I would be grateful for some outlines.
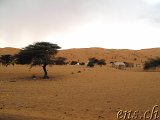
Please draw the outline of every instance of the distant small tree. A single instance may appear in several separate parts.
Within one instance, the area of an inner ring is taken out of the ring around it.
[[[93,58],[89,58],[89,61],[95,63],[93,64],[97,64],[99,60],[94,57]]]
[[[157,67],[160,67],[160,58],[157,58],[153,59],[149,59],[149,60],[145,62],[144,66],[144,70],[153,69]]]
[[[94,57],[93,58],[89,58],[89,62],[90,64],[94,64],[95,66],[95,64],[99,65],[103,66],[101,65],[106,65],[106,63],[105,59],[100,59],[100,60]]]
[[[31,67],[38,65],[42,65],[42,66],[44,73],[44,77],[42,78],[46,79],[49,78],[47,74],[46,66],[50,64],[54,64],[54,55],[57,54],[59,48],[60,50],[60,48],[57,44],[53,44],[48,42],[38,42],[36,43],[35,43],[31,45],[29,45],[21,50],[16,56],[16,63],[18,64],[22,64],[22,65],[26,64],[31,65]]]
[[[99,60],[98,60],[97,64],[100,65],[106,65],[106,63],[105,59],[101,59]]]
[[[71,65],[75,65],[79,62],[76,61],[73,61],[69,64]]]
[[[94,62],[93,61],[89,61],[87,64],[87,67],[94,67]]]
[[[14,56],[7,54],[5,55],[1,55],[0,58],[0,63],[5,66],[7,67],[7,66],[11,64],[14,65]]]
[[[65,65],[66,64],[65,60],[66,62],[67,58],[62,57],[59,57],[55,58],[55,64],[58,65]]]

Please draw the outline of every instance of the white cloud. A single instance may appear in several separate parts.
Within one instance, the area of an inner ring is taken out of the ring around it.
[[[136,49],[152,47],[157,47],[160,45],[159,41],[160,37],[158,33],[159,33],[160,26],[157,24],[160,20],[160,15],[159,17],[160,10],[158,6],[160,0],[80,0],[68,0],[67,2],[64,0],[26,0],[15,0],[13,3],[9,0],[2,0],[0,7],[0,31],[4,32],[1,36],[1,42],[3,39],[3,43],[0,47],[4,46],[23,47],[36,41],[48,41],[59,44],[63,48],[88,47],[94,47],[119,48],[125,48]]]
[[[120,24],[116,22],[110,22],[106,23],[105,21],[94,21],[90,22],[87,24],[78,26],[73,29],[68,33],[67,34],[61,33],[51,34],[45,39],[51,42],[55,42],[59,44],[64,48],[72,48],[91,47],[99,47],[114,48],[121,49],[125,48],[132,49],[141,49],[143,45],[143,48],[157,47],[160,45],[159,38],[160,40],[159,34],[160,28],[153,26],[149,26],[151,25],[145,22],[146,21],[137,20],[136,22],[132,23],[122,23]]]
[[[160,0],[145,0],[143,1],[149,4],[154,5],[160,4]]]
[[[3,47],[9,46],[8,42],[0,38],[0,46]]]

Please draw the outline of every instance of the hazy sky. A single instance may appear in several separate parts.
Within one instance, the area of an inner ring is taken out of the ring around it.
[[[58,44],[60,46],[64,49],[73,48],[100,47],[108,48],[125,49],[138,49],[147,48],[160,47],[160,0],[0,0],[0,47],[17,47],[21,48],[33,43],[37,41],[46,41]]]

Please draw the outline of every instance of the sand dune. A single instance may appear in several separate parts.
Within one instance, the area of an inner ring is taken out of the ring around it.
[[[89,59],[87,58],[95,57],[99,59],[105,59],[108,63],[112,61],[121,61],[137,63],[141,64],[142,63],[150,58],[159,57],[160,55],[160,48],[144,49],[140,50],[136,50],[120,49],[113,49],[95,48],[82,48],[80,49],[74,49],[60,50],[57,56],[62,57],[66,57],[68,62],[69,61],[76,60],[76,61],[85,62]],[[20,50],[16,48],[0,48],[0,55],[5,54],[14,54],[18,52]]]
[[[20,49],[16,48],[7,47],[5,48],[0,48],[0,55],[6,54],[10,54],[13,55],[19,52]]]
[[[94,48],[87,48],[85,49],[77,49],[63,50],[58,53],[58,56],[63,56],[69,59],[67,60],[70,61],[75,60],[79,61],[83,61],[84,62],[88,60],[88,58],[95,57],[99,59],[104,59],[109,62],[112,61],[123,61],[137,63],[142,63],[150,58],[152,58],[156,57],[160,55],[160,48],[139,50],[135,50],[119,49],[112,49]]]

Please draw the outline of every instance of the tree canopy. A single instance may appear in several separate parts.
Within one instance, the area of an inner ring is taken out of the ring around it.
[[[7,54],[5,55],[1,55],[0,58],[0,63],[3,65],[7,67],[8,65],[13,64],[14,64],[14,56],[10,55],[11,54]]]
[[[15,54],[16,58],[16,63],[19,64],[24,64],[22,65],[26,64],[31,65],[31,67],[38,65],[42,65],[44,72],[44,79],[48,78],[47,73],[46,66],[49,64],[54,64],[54,56],[58,51],[58,49],[62,48],[57,45],[58,44],[53,44],[48,42],[36,42],[36,43],[29,45],[21,50],[16,56]]]
[[[148,60],[148,61],[145,62],[144,66],[144,70],[153,69],[160,66],[160,58],[158,57],[156,58],[152,59],[154,58]]]

